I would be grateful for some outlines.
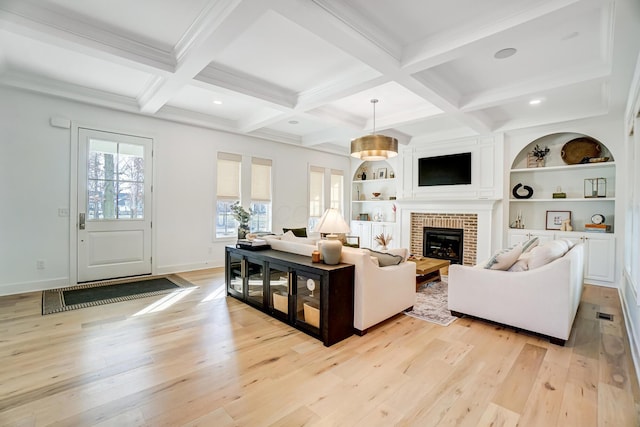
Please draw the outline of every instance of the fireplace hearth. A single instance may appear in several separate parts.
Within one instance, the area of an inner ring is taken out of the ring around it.
[[[447,228],[423,227],[423,257],[433,258],[449,260],[453,264],[463,264],[463,251],[464,229]]]

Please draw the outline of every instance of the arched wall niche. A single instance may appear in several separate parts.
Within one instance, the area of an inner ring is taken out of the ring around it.
[[[385,179],[395,178],[395,171],[389,162],[382,160],[380,161],[363,161],[357,168],[352,178],[353,181],[358,181],[362,180],[362,173],[365,172],[366,176],[366,180]]]
[[[599,143],[601,150],[600,157],[609,157],[609,161],[615,160],[609,148],[601,141],[594,137],[583,133],[571,132],[557,132],[539,137],[528,144],[517,154],[512,163],[511,169],[516,169],[527,168],[527,157],[533,150],[536,145],[543,149],[548,146],[550,152],[545,158],[545,166],[565,166],[568,164],[563,161],[561,154],[562,149],[566,143],[577,138],[589,138]]]

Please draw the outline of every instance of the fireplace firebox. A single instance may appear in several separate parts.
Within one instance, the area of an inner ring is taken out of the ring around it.
[[[423,256],[433,258],[449,260],[453,264],[462,264],[463,256],[463,229],[447,228],[423,227]]]

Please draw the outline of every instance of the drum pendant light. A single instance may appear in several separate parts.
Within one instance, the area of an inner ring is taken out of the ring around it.
[[[398,152],[398,140],[395,138],[383,135],[377,135],[375,132],[375,105],[378,101],[378,99],[372,99],[371,102],[373,105],[373,134],[364,136],[351,140],[351,156],[367,161],[385,160],[385,159],[397,156]]]

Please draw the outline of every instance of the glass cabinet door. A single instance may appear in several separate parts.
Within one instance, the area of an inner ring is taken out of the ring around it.
[[[320,328],[320,299],[322,282],[320,276],[301,272],[296,272],[296,280],[295,299],[296,303],[295,321],[298,324],[303,324],[318,329]]]
[[[227,273],[228,275],[227,280],[228,286],[227,290],[230,295],[233,295],[239,298],[244,298],[244,262],[243,257],[229,252],[228,257]]]
[[[269,271],[268,275],[269,283],[269,292],[270,296],[268,299],[269,311],[274,315],[284,319],[288,318],[289,312],[289,272],[287,267],[279,266],[273,264],[269,264]]]
[[[247,301],[257,306],[262,307],[264,306],[264,266],[262,262],[251,261],[251,260],[246,259],[247,271],[246,269],[247,277]]]

